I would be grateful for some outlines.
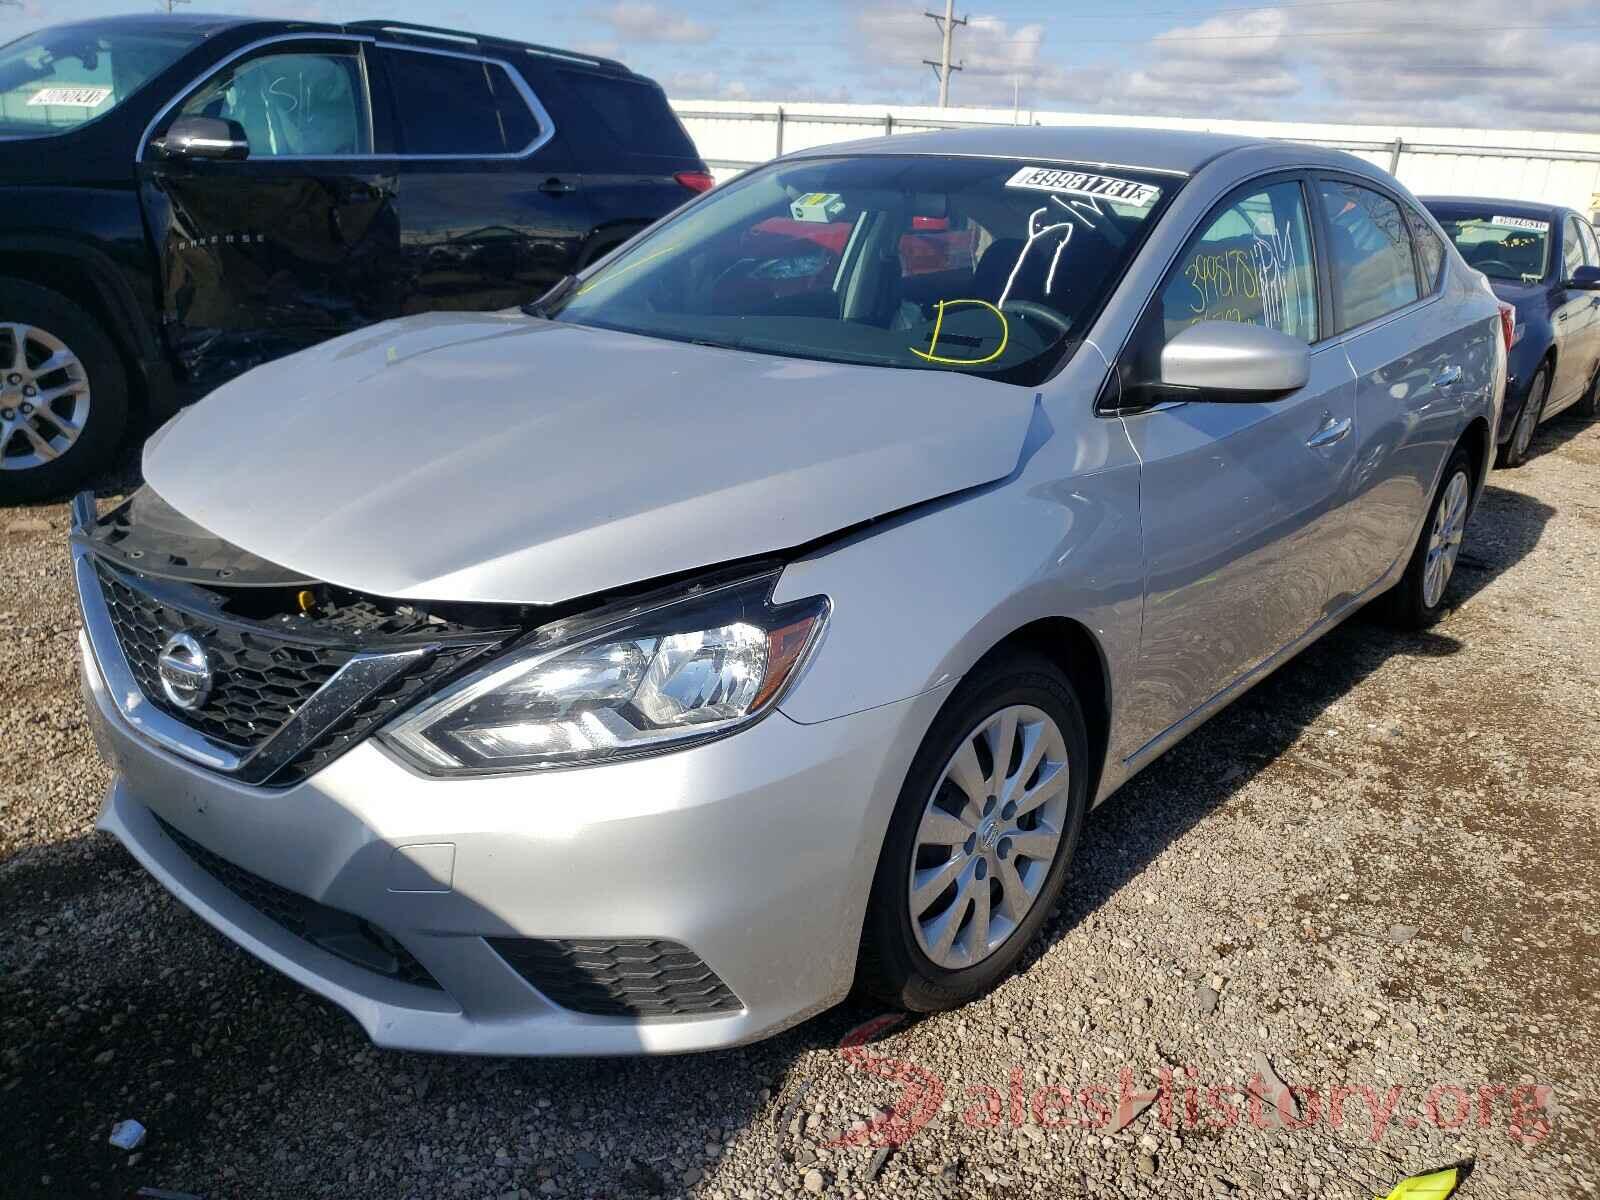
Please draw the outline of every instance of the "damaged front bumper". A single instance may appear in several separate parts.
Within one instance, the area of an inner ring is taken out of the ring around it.
[[[915,748],[943,698],[943,691],[808,726],[776,713],[731,737],[668,754],[574,769],[454,779],[425,778],[366,736],[286,786],[265,786],[199,760],[129,717],[152,713],[112,631],[89,618],[81,638],[83,689],[97,743],[116,772],[100,820],[175,897],[260,959],[346,1009],[380,1045],[441,1052],[574,1055],[676,1052],[732,1045],[768,1035],[839,1000],[851,985],[861,922],[884,828]],[[97,612],[99,577],[77,544],[86,619]]]

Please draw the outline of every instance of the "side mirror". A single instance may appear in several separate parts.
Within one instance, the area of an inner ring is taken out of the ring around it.
[[[1225,321],[1202,321],[1181,331],[1163,346],[1160,358],[1160,385],[1204,393],[1196,399],[1258,401],[1288,394],[1306,386],[1310,377],[1310,349],[1304,342],[1268,327]]]
[[[1585,265],[1576,268],[1571,279],[1566,282],[1565,286],[1577,290],[1584,290],[1595,291],[1600,290],[1600,267]]]
[[[248,157],[250,148],[248,138],[241,124],[235,121],[205,116],[180,116],[170,126],[164,138],[155,143],[161,154],[168,158],[240,161]]]

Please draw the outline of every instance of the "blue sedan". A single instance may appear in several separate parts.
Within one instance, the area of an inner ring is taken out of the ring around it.
[[[1497,296],[1516,309],[1506,397],[1499,430],[1498,465],[1512,468],[1525,462],[1539,422],[1575,407],[1580,416],[1591,418],[1600,413],[1600,241],[1584,216],[1563,207],[1505,200],[1455,197],[1422,197],[1423,202],[1457,246],[1466,262],[1487,276]]]

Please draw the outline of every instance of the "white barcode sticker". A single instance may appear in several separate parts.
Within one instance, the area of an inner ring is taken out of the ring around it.
[[[1138,207],[1150,207],[1160,198],[1161,192],[1158,187],[1126,179],[1054,167],[1029,166],[1017,171],[1007,182],[1006,187],[1057,193],[1090,196]]]
[[[1493,215],[1490,221],[1490,225],[1514,228],[1543,233],[1547,233],[1550,228],[1549,222],[1523,217],[1504,215]]]
[[[101,104],[111,96],[113,90],[109,87],[58,87],[43,88],[33,93],[27,101],[28,106],[43,106],[47,105],[92,108]]]

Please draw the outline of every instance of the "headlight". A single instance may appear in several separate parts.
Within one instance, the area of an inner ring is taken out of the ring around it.
[[[776,574],[710,588],[638,612],[558,623],[536,633],[528,643],[440,693],[386,728],[380,738],[418,767],[432,774],[476,774],[589,763],[681,746],[729,732],[758,718],[772,706],[818,639],[828,611],[823,596],[774,607],[768,600]]]

